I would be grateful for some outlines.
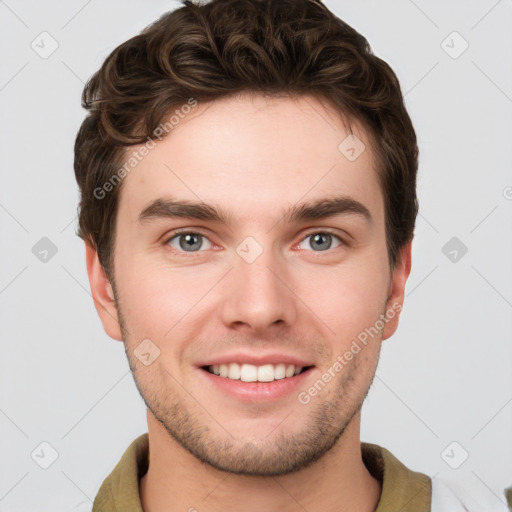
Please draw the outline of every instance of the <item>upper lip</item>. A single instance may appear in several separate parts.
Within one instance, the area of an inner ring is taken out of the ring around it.
[[[262,366],[268,364],[276,365],[282,363],[302,367],[313,366],[313,364],[297,356],[280,353],[262,354],[255,355],[257,354],[242,353],[238,352],[232,354],[213,357],[208,359],[208,360],[198,364],[199,367],[233,363],[244,364],[251,364],[257,366]]]

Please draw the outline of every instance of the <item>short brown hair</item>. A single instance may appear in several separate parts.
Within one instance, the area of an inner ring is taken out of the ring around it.
[[[119,174],[129,146],[146,142],[172,109],[184,104],[192,98],[198,102],[210,101],[247,91],[276,96],[314,95],[329,102],[341,115],[357,119],[369,134],[378,162],[378,174],[384,198],[388,255],[391,267],[395,266],[399,249],[412,239],[417,212],[416,181],[418,153],[415,131],[405,107],[398,79],[387,63],[374,55],[366,39],[336,16],[319,0],[213,0],[209,3],[197,4],[189,0],[182,0],[183,6],[162,16],[139,34],[114,49],[97,72],[88,81],[82,94],[82,106],[89,111],[78,132],[75,143],[75,175],[81,192],[78,235],[95,247],[106,273],[112,278],[116,215],[121,183],[99,199],[96,191]]]

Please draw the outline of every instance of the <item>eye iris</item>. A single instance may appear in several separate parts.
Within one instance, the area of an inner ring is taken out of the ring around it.
[[[202,236],[199,234],[190,233],[192,234],[188,234],[180,235],[179,240],[180,238],[180,246],[183,250],[191,252],[191,250],[198,249],[201,247]]]
[[[328,242],[327,246],[324,245],[323,247],[317,247],[320,251],[329,249],[331,247],[332,243],[332,237],[330,234],[326,233],[318,233],[314,235],[313,234],[310,244],[312,248],[315,248],[313,244],[316,243],[325,243],[326,239]]]

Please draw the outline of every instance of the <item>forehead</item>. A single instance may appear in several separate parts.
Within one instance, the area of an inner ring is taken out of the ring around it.
[[[376,170],[374,153],[367,133],[357,121],[350,121],[351,133],[339,114],[325,102],[311,96],[272,98],[249,94],[196,105],[179,118],[168,136],[155,144],[124,179],[120,196],[119,216],[135,219],[150,202],[160,197],[170,196],[186,200],[201,201],[236,213],[236,220],[242,221],[259,222],[287,206],[336,195],[350,196],[364,204],[378,216],[382,211],[382,198]]]

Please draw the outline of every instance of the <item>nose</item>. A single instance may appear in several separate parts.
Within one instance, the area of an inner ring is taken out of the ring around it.
[[[261,335],[270,329],[293,325],[297,317],[297,306],[298,298],[294,295],[291,275],[284,262],[274,255],[271,250],[264,250],[255,261],[246,260],[238,254],[234,255],[232,269],[223,283],[222,298],[220,313],[222,321],[227,327],[241,331],[249,331],[255,335]]]

